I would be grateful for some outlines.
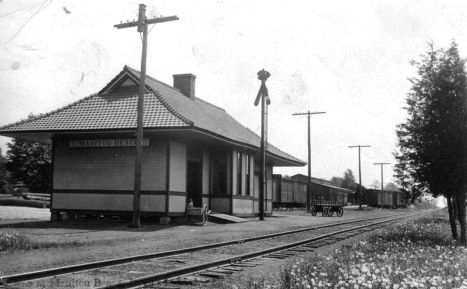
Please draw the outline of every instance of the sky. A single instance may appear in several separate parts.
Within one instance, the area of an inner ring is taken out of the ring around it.
[[[149,32],[147,74],[172,85],[172,74],[191,73],[196,75],[196,96],[223,108],[241,123],[260,134],[260,110],[253,103],[260,85],[256,73],[263,68],[272,73],[266,84],[270,95],[268,140],[275,146],[303,160],[307,160],[307,122],[305,116],[291,116],[295,112],[318,111],[327,112],[311,117],[311,170],[314,177],[329,179],[334,176],[342,176],[346,169],[352,169],[358,181],[358,151],[347,147],[353,145],[372,145],[361,152],[362,185],[369,186],[380,179],[380,168],[374,162],[390,162],[392,166],[385,166],[384,183],[393,181],[392,165],[396,164],[392,154],[396,148],[396,125],[406,120],[405,99],[410,87],[409,78],[416,76],[411,60],[417,60],[428,48],[428,43],[433,42],[436,47],[447,47],[453,39],[458,43],[461,56],[467,56],[467,1],[319,1],[177,0],[143,1],[0,0],[0,122],[0,126],[26,118],[30,114],[47,113],[99,91],[126,65],[140,70],[141,40],[135,28],[118,30],[112,25],[137,18],[138,3],[147,4],[147,17],[177,15],[181,20],[154,25]],[[274,173],[288,174],[307,173],[307,167],[275,168]],[[5,154],[8,138],[0,137],[0,147]]]

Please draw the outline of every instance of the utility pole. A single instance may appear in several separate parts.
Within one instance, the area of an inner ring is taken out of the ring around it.
[[[362,209],[362,193],[361,176],[361,148],[370,147],[372,146],[368,145],[354,145],[352,146],[347,146],[350,148],[358,148],[359,172],[359,209]]]
[[[377,163],[372,163],[375,165],[380,165],[381,169],[381,190],[382,198],[381,205],[382,203],[381,207],[385,206],[384,205],[384,193],[383,176],[383,167],[384,165],[388,165],[391,163],[383,162],[379,162]]]
[[[305,115],[307,116],[308,124],[307,130],[308,136],[308,171],[307,190],[306,203],[306,207],[308,214],[310,211],[311,191],[311,150],[310,129],[310,119],[312,115],[317,114],[325,114],[325,112],[313,112],[307,111],[309,112],[299,113],[294,113],[291,115]]]
[[[254,103],[257,107],[261,99],[261,133],[260,156],[260,176],[259,181],[260,185],[259,196],[259,220],[264,220],[264,214],[265,216],[264,207],[264,198],[266,187],[266,151],[265,153],[267,134],[267,106],[265,105],[270,105],[270,101],[267,88],[265,84],[266,80],[270,77],[270,73],[263,69],[257,73],[259,81],[261,79],[261,85]]]
[[[139,4],[139,9],[138,20],[114,25],[118,29],[133,27],[137,27],[138,32],[142,33],[142,54],[141,61],[140,82],[137,106],[137,126],[136,133],[135,156],[135,175],[134,184],[133,207],[133,220],[131,226],[138,228],[141,226],[140,219],[141,212],[140,211],[141,177],[142,173],[142,153],[143,131],[144,99],[146,71],[147,42],[148,30],[148,24],[153,24],[171,21],[178,20],[177,16],[162,17],[149,19],[146,18],[146,5],[142,4]]]

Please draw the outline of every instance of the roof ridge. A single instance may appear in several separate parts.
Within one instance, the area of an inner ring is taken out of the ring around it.
[[[95,93],[88,96],[71,103],[65,106],[51,111],[52,112],[44,113],[45,114],[40,113],[40,114],[31,118],[24,119],[4,126],[0,127],[0,130],[6,129],[16,125],[23,124],[29,122],[36,121],[40,119],[60,112],[71,107],[81,103],[99,94]]]
[[[191,126],[194,126],[194,122],[190,120],[178,112],[171,106],[169,104],[158,91],[153,89],[151,86],[146,83],[145,84],[146,88],[153,93],[166,109],[174,115],[186,123]],[[173,87],[146,74],[146,78],[148,78],[151,80],[161,84],[181,94],[181,92]],[[141,72],[135,69],[134,69],[127,65],[123,68],[127,68],[130,73],[137,73],[141,74]]]
[[[163,85],[180,93],[181,93],[178,89],[174,87],[167,84],[166,83],[154,78],[151,76],[147,74],[145,76],[150,79]],[[131,67],[127,65],[125,65],[126,68],[133,71],[139,73],[137,74],[141,74],[142,73],[138,70]],[[144,85],[148,86],[147,84]]]
[[[161,96],[159,92],[149,87],[149,89],[156,97],[167,110],[180,119],[186,123],[191,126],[195,126],[194,125],[193,121],[190,120],[178,112],[171,106],[169,105],[165,99]]]
[[[227,113],[228,112],[224,109],[220,107],[209,102],[198,97],[195,97],[195,99],[205,103],[209,105],[222,111]]]

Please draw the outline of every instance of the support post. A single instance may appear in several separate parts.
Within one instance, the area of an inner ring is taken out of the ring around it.
[[[130,226],[138,228],[141,226],[140,218],[141,214],[140,209],[141,182],[142,170],[142,153],[143,131],[144,101],[145,84],[146,74],[147,39],[148,35],[148,24],[154,24],[169,21],[178,20],[178,17],[175,16],[147,19],[145,14],[146,12],[146,5],[142,4],[139,4],[138,20],[114,25],[118,29],[133,27],[137,27],[138,32],[142,33],[142,53],[141,62],[140,81],[137,105],[137,114],[135,154],[135,173],[134,184],[132,224]]]
[[[390,164],[391,163],[384,162],[380,162],[378,163],[374,163],[374,165],[380,165],[381,169],[381,192],[382,196],[381,205],[382,209],[384,206],[384,201],[385,203],[384,196],[384,191],[383,174],[383,166],[386,165]]]
[[[270,77],[270,73],[263,69],[257,73],[259,81],[261,79],[261,85],[254,103],[256,107],[261,99],[261,123],[260,158],[260,174],[259,181],[260,185],[259,192],[259,220],[264,220],[265,213],[264,208],[266,185],[266,149],[267,129],[266,124],[267,120],[265,111],[268,109],[264,106],[271,104],[269,97],[267,88],[265,84],[266,80]]]
[[[361,175],[361,148],[368,147],[372,147],[369,145],[354,145],[352,146],[347,146],[350,148],[358,148],[358,158],[359,176],[359,208],[361,211],[362,207],[362,194]]]
[[[310,120],[312,115],[317,114],[323,114],[326,112],[313,112],[307,111],[309,112],[299,113],[294,113],[291,115],[306,115],[308,123],[307,121],[308,127],[307,125],[308,146],[308,174],[307,185],[306,204],[306,209],[309,214],[311,210],[311,139]]]

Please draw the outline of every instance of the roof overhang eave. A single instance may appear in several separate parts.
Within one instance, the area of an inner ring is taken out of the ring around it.
[[[228,138],[206,130],[195,127],[192,127],[191,130],[211,137],[222,141],[235,146],[244,148],[259,152],[259,147],[239,141]],[[298,160],[288,158],[274,154],[267,150],[266,154],[266,158],[268,162],[272,162],[274,166],[305,166],[306,162]]]
[[[3,136],[47,143],[51,143],[51,137],[58,134],[63,135],[79,134],[102,133],[130,133],[135,131],[135,128],[118,128],[116,129],[99,129],[61,130],[13,131],[0,131],[0,135]],[[184,127],[151,127],[143,129],[147,132],[168,131],[190,131],[210,137],[233,146],[259,152],[259,147],[240,141],[231,139],[217,134],[210,131],[191,126],[186,126]],[[279,166],[283,167],[288,166],[305,166],[307,163],[296,159],[287,158],[267,151],[266,154],[267,162],[271,163],[275,166]]]

